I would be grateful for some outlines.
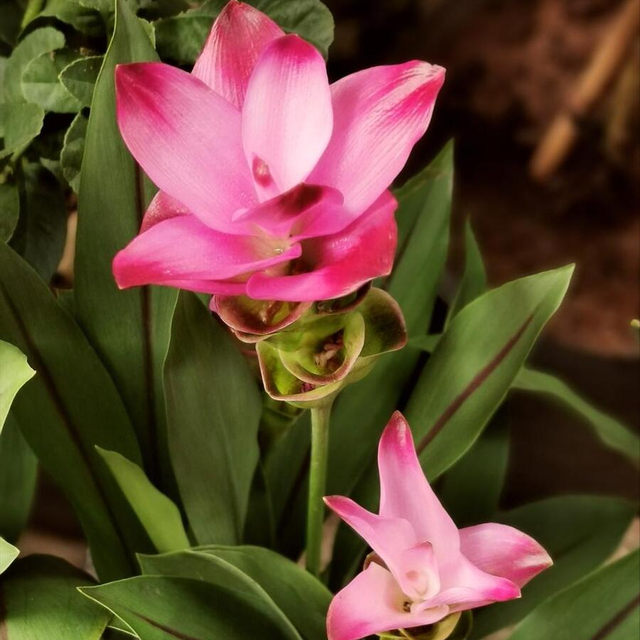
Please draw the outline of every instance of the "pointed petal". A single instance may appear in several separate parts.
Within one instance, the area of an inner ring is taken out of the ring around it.
[[[288,35],[274,41],[263,52],[250,79],[242,112],[242,134],[246,158],[253,172],[256,187],[263,200],[288,190],[306,179],[325,149],[331,135],[333,118],[330,93],[324,60],[314,47],[295,35]]]
[[[140,233],[142,233],[161,221],[181,215],[187,215],[191,213],[183,204],[163,191],[159,191],[154,197],[148,207],[144,215],[140,230]]]
[[[339,233],[303,242],[302,262],[309,271],[295,275],[281,276],[272,276],[267,273],[256,273],[248,282],[248,291],[250,296],[257,299],[275,299],[293,301],[315,301],[336,298],[349,294],[376,277],[388,275],[392,268],[397,239],[397,230],[393,213],[397,204],[391,193],[385,193],[369,211]]]
[[[164,284],[172,281],[195,280],[223,280],[295,258],[300,254],[300,245],[295,245],[285,250],[262,238],[224,234],[207,227],[194,216],[188,215],[164,220],[138,236],[114,258],[113,269],[118,286],[122,288],[150,284]]]
[[[229,218],[240,207],[252,207],[255,202],[255,194],[241,146],[241,117],[237,110],[198,79],[179,69],[160,63],[139,63],[118,66],[116,70],[117,102],[117,117],[122,136],[131,153],[154,183],[212,227],[222,230],[233,226]]]
[[[488,523],[461,529],[460,533],[461,551],[466,558],[477,567],[487,573],[508,579],[522,587],[534,577],[554,563],[544,548],[531,537],[512,527],[494,523]]]
[[[414,145],[424,134],[430,121],[436,97],[444,81],[444,69],[422,62],[414,61],[399,65],[370,68],[346,77],[331,86],[334,117],[333,135],[326,151],[311,175],[310,182],[332,186],[345,195],[345,206],[351,211],[360,212],[369,207],[392,182],[403,167]]]
[[[369,636],[402,628],[406,629],[436,623],[448,614],[448,607],[444,606],[418,613],[409,612],[404,609],[407,599],[398,586],[390,572],[373,562],[367,569],[359,574],[354,580],[335,596],[330,605],[327,617],[327,631],[329,640],[360,640]]]
[[[276,237],[291,238],[292,241],[332,234],[340,231],[349,224],[349,217],[345,216],[342,206],[343,198],[338,191],[329,187],[300,183],[285,193],[259,204],[251,209],[237,211],[232,218],[234,222],[244,224],[245,228],[257,227]]]
[[[263,13],[247,4],[231,0],[224,7],[214,24],[203,49],[193,68],[192,74],[203,81],[217,93],[239,109],[241,109],[251,74],[259,57],[268,44],[285,34],[279,26]]]
[[[425,476],[416,453],[410,428],[401,413],[395,412],[385,429],[380,441],[378,456],[381,489],[380,508],[380,515],[386,518],[403,518],[409,521],[417,533],[421,541],[428,541],[433,545],[441,572],[448,563],[459,556],[459,538],[458,529],[434,493]]]

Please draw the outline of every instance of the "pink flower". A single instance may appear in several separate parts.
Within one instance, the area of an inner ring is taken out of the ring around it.
[[[352,292],[371,279],[390,273],[396,244],[395,201],[387,189],[405,163],[412,148],[428,127],[436,97],[444,79],[444,69],[421,62],[371,68],[329,85],[323,59],[314,47],[295,35],[287,35],[263,13],[245,4],[231,0],[218,17],[191,74],[162,63],[125,64],[116,69],[117,117],[123,139],[133,156],[160,190],[146,212],[140,234],[114,258],[113,270],[119,287],[158,284],[222,295],[246,295],[258,300],[309,301],[335,298]]]
[[[520,587],[552,564],[551,558],[535,540],[510,526],[492,523],[458,529],[437,498],[424,475],[416,453],[410,428],[401,414],[396,412],[385,429],[379,445],[378,461],[381,487],[379,515],[371,513],[344,496],[325,498],[327,505],[364,538],[376,554],[369,566],[335,597],[330,605],[327,623],[329,640],[357,640],[373,634],[434,624],[450,614],[520,597]]]

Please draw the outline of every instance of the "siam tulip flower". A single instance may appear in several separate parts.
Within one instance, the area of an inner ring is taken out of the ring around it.
[[[116,69],[117,119],[125,144],[159,190],[144,216],[140,234],[113,259],[115,279],[121,288],[155,283],[216,295],[211,306],[240,331],[264,315],[257,332],[279,329],[302,315],[313,301],[334,299],[352,293],[374,278],[390,273],[396,244],[395,199],[387,189],[403,167],[415,142],[425,133],[444,77],[444,69],[419,61],[367,69],[329,84],[322,55],[310,44],[295,35],[287,35],[263,13],[245,4],[231,0],[218,17],[191,74],[163,63],[124,64]],[[236,317],[253,311],[251,300],[264,302],[250,320]],[[243,295],[244,306],[228,301]]]
[[[433,625],[458,612],[520,597],[520,588],[552,563],[548,554],[537,542],[525,534],[508,526],[492,523],[458,529],[439,501],[424,475],[417,456],[410,428],[401,414],[396,412],[385,429],[380,442],[378,456],[381,490],[379,515],[371,513],[345,497],[326,497],[326,504],[367,541],[374,553],[368,567],[334,597],[329,609],[327,623],[329,640],[355,640],[395,630]]]

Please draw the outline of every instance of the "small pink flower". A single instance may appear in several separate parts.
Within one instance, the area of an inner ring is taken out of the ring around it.
[[[551,558],[535,540],[510,526],[492,523],[458,529],[433,492],[420,466],[410,429],[403,416],[397,411],[385,429],[380,442],[378,456],[381,490],[379,515],[371,513],[344,496],[325,498],[327,505],[364,538],[376,554],[369,566],[335,597],[330,605],[327,623],[329,640],[357,640],[373,634],[434,624],[450,614],[520,597],[520,587],[552,564]]]
[[[117,119],[124,140],[131,153],[160,190],[145,215],[140,234],[114,258],[113,271],[120,287],[159,284],[219,295],[245,295],[260,300],[307,301],[330,299],[351,293],[370,280],[390,272],[396,244],[395,200],[387,189],[403,167],[415,142],[425,133],[444,77],[444,69],[421,62],[371,68],[329,85],[323,59],[314,47],[295,35],[287,35],[263,13],[245,4],[231,0],[218,17],[191,74],[160,62],[122,65],[116,69]]]

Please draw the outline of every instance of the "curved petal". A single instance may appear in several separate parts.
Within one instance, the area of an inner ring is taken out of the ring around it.
[[[294,241],[336,233],[346,227],[350,221],[342,206],[343,200],[342,195],[336,190],[329,187],[300,183],[285,193],[259,204],[251,209],[237,211],[232,218],[234,222],[244,224],[245,228],[258,227],[273,236],[290,238]]]
[[[267,273],[256,273],[250,279],[247,286],[248,295],[257,299],[276,299],[290,301],[316,301],[337,298],[353,292],[370,280],[391,273],[397,240],[397,229],[393,213],[397,204],[391,193],[385,193],[369,211],[339,233],[303,242],[303,262],[309,272],[285,276],[272,276]]]
[[[247,4],[234,0],[230,0],[225,6],[216,20],[208,37],[205,45],[193,68],[192,74],[203,81],[217,93],[239,109],[242,107],[250,77],[257,61],[264,49],[275,39],[284,35],[279,26],[263,13]]]
[[[330,605],[327,616],[327,632],[329,640],[357,640],[388,631],[411,628],[435,623],[444,618],[449,612],[448,606],[440,606],[430,610],[416,613],[409,611],[406,597],[399,588],[391,573],[377,564],[373,563],[335,596]]]
[[[310,177],[311,182],[329,185],[341,191],[345,197],[345,206],[356,214],[368,208],[392,182],[403,167],[414,145],[424,134],[430,121],[436,97],[444,81],[444,69],[423,62],[413,61],[401,65],[374,67],[346,77],[333,84],[331,88],[334,117],[333,135],[325,152]]]
[[[521,587],[542,571],[551,566],[554,562],[544,548],[531,537],[512,527],[495,523],[488,523],[461,529],[460,535],[461,552],[470,562],[483,571],[490,574],[508,579]]]
[[[163,191],[159,191],[154,197],[150,203],[144,215],[140,230],[141,234],[156,224],[164,220],[178,216],[191,214],[191,212],[180,202]]]
[[[279,247],[266,239],[254,237],[224,234],[207,227],[194,216],[188,215],[171,218],[157,224],[138,236],[123,250],[116,255],[113,262],[113,270],[118,286],[122,288],[150,284],[163,284],[173,281],[196,280],[223,280],[292,259],[300,255],[300,245],[294,245],[288,248]]]
[[[214,294],[230,296],[240,296],[246,294],[246,282],[230,280],[168,280],[162,283],[163,286],[171,287],[206,294]]]
[[[117,66],[116,71],[117,103],[117,118],[122,136],[131,153],[154,183],[162,190],[177,200],[212,227],[232,232],[231,214],[240,207],[252,207],[256,201],[253,187],[241,146],[241,116],[235,108],[195,77],[174,67],[160,63],[139,63]]]
[[[265,49],[257,63],[249,83],[242,112],[242,134],[246,158],[252,170],[257,191],[263,200],[288,190],[306,179],[325,149],[331,135],[333,119],[331,97],[324,60],[314,47],[295,35],[287,35],[274,41]]]
[[[380,515],[386,518],[404,518],[410,522],[421,541],[428,541],[433,545],[443,579],[442,573],[451,562],[456,561],[460,555],[458,529],[434,493],[425,476],[417,456],[410,428],[401,413],[395,412],[384,431],[379,444],[378,461],[381,488],[380,507]]]

